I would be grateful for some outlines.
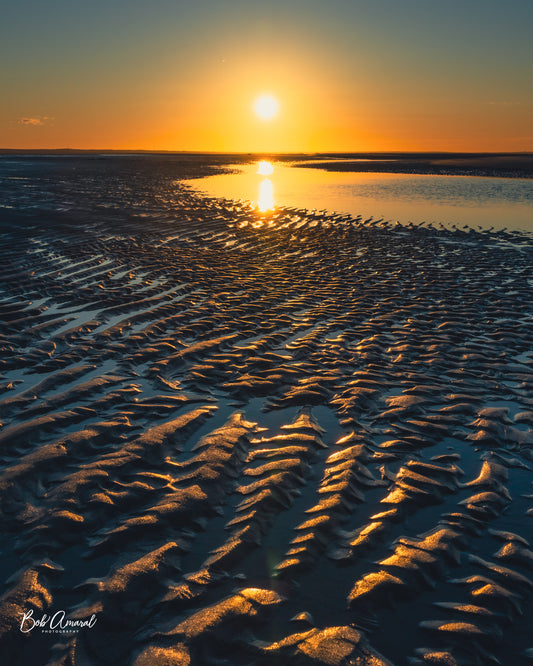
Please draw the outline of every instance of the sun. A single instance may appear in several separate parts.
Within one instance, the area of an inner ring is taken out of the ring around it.
[[[276,116],[278,111],[278,102],[273,96],[269,95],[262,95],[255,100],[254,104],[254,108],[255,112],[259,118],[266,120],[270,120]]]

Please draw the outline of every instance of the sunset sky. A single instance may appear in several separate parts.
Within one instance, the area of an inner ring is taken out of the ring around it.
[[[0,148],[69,148],[287,152],[395,150],[533,151],[533,87],[531,83],[533,0],[271,0],[255,2],[240,0],[47,0],[0,0]],[[254,113],[254,103],[260,95],[271,95],[279,105],[277,115],[267,121]]]

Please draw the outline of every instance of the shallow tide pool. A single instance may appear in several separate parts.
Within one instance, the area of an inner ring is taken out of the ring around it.
[[[277,162],[264,162],[233,166],[237,173],[216,175],[193,181],[193,186],[211,197],[249,200],[265,211],[280,206],[322,210],[370,218],[402,222],[427,223],[501,229],[533,231],[533,189],[531,180],[490,177],[334,172]]]

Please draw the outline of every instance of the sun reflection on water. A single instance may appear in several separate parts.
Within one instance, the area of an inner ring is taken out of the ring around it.
[[[262,213],[274,208],[274,196],[273,183],[269,178],[265,177],[259,185],[259,193],[257,203],[258,210]],[[270,162],[263,160],[258,162],[257,167],[257,174],[262,176],[269,176],[273,173],[274,169],[273,165]]]
[[[265,177],[260,184],[259,189],[258,207],[260,212],[264,212],[274,207],[273,185],[271,180]]]
[[[274,169],[273,165],[269,162],[265,160],[263,160],[258,162],[258,167],[257,174],[265,176],[269,176],[273,173]]]

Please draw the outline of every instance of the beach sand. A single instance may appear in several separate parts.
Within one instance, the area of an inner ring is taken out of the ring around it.
[[[533,599],[533,393],[533,329],[531,321],[531,238],[523,234],[399,225],[292,209],[259,213],[246,203],[204,199],[180,179],[211,172],[204,158],[26,158],[1,218],[0,493],[3,595],[0,600],[1,664],[97,665],[428,664],[527,664],[533,653],[528,610]],[[61,609],[70,620],[96,620],[77,632],[20,631],[23,613],[52,616]]]

